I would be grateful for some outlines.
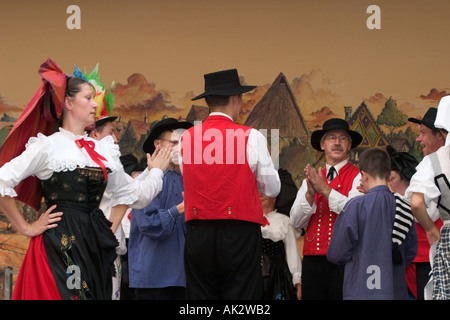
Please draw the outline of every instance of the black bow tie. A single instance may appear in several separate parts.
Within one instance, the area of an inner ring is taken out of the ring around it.
[[[327,179],[328,181],[332,181],[337,174],[336,169],[334,167],[330,167],[330,168],[327,175]]]

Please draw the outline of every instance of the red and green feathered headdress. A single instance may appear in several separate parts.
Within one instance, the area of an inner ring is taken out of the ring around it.
[[[100,75],[98,71],[99,64],[97,63],[96,67],[89,73],[85,72],[83,75],[80,70],[75,66],[74,76],[82,77],[83,78],[94,86],[96,90],[96,95],[94,99],[98,105],[96,112],[96,122],[86,129],[90,130],[94,129],[95,126],[99,126],[106,122],[113,121],[117,119],[117,117],[109,116],[113,108],[114,96],[111,91],[106,89],[104,84],[100,80]],[[115,84],[113,80],[111,87]]]

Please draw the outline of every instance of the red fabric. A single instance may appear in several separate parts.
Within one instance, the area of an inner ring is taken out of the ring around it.
[[[248,139],[251,128],[235,124],[232,120],[222,116],[209,116],[202,124],[191,128],[183,134],[181,142],[183,167],[183,175],[185,207],[185,215],[186,221],[197,219],[205,220],[220,219],[230,219],[248,221],[264,225],[266,220],[263,214],[255,177],[248,164],[246,151]]]
[[[49,59],[40,66],[39,73],[42,79],[42,82],[8,135],[3,144],[0,150],[0,166],[8,162],[23,152],[30,137],[35,137],[39,132],[49,136],[53,131],[55,123],[55,119],[52,113],[52,109],[57,119],[60,118],[63,108],[66,86],[66,76],[55,62]],[[29,177],[20,183],[15,189],[18,195],[17,199],[26,203],[38,211],[40,207],[41,199],[41,189],[38,179],[34,177]]]
[[[79,148],[83,148],[83,146],[91,158],[96,164],[100,166],[104,174],[105,180],[106,182],[107,180],[107,171],[105,166],[103,162],[101,161],[107,161],[106,159],[95,151],[95,144],[93,141],[89,141],[82,139],[80,139],[75,141],[77,145]]]
[[[43,241],[42,235],[41,235],[31,238],[28,250],[22,263],[13,292],[12,299],[15,300],[61,300],[61,298],[54,279],[53,274],[50,268]]]
[[[334,224],[337,218],[337,213],[330,211],[328,202],[324,196],[320,194],[316,194],[315,198],[315,202],[317,206],[316,212],[312,215],[307,226],[304,240],[303,253],[305,255],[326,255],[327,249],[328,249]],[[328,183],[331,188],[346,196],[348,196],[349,191],[351,190],[354,178],[358,175],[359,169],[348,162],[346,165],[339,170],[338,176]],[[322,171],[322,176],[326,182],[326,167]]]
[[[420,224],[416,222],[416,227],[418,243],[418,252],[413,262],[429,262],[429,257],[430,245],[427,238],[426,233],[422,226]],[[439,231],[440,230],[443,224],[443,222],[439,217],[439,219],[435,221],[435,224]]]
[[[411,292],[416,299],[417,297],[417,292],[416,269],[416,263],[421,262],[429,262],[429,255],[430,245],[426,236],[426,232],[420,224],[416,222],[416,227],[418,242],[418,252],[415,258],[411,264],[407,267],[406,272],[406,278],[408,287]],[[443,222],[440,218],[434,222],[435,224],[440,231],[443,224]]]

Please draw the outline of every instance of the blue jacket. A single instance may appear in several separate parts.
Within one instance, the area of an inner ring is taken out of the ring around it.
[[[417,253],[417,237],[415,225],[411,227],[404,242],[399,247],[402,257],[402,264],[394,265],[392,261],[392,231],[394,222],[396,205],[395,198],[387,186],[382,185],[370,189],[367,194],[350,199],[343,208],[336,221],[327,253],[327,259],[332,263],[345,265],[343,292],[343,299],[384,300],[407,299],[407,288],[405,274],[406,266],[410,264]]]

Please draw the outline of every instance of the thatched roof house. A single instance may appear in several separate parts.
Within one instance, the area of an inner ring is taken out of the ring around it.
[[[297,103],[291,88],[284,74],[280,73],[266,93],[256,105],[246,119],[245,124],[257,129],[267,129],[269,134],[271,129],[279,129],[279,136],[285,138],[291,138],[295,137],[302,138],[307,141],[309,136],[309,132],[302,114]]]

